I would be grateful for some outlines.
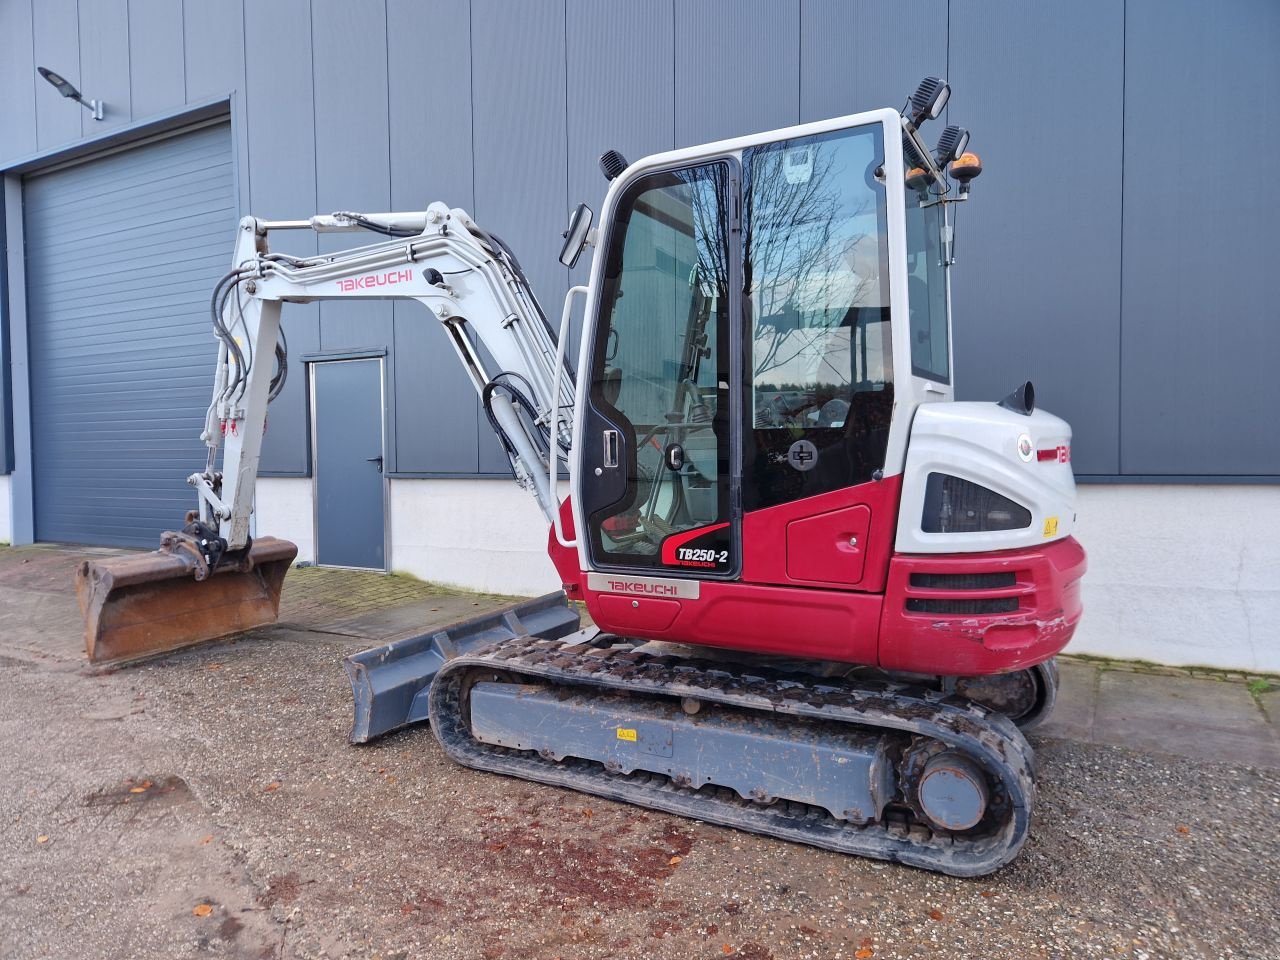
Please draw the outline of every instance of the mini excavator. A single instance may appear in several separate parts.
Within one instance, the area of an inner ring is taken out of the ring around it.
[[[1029,382],[998,402],[954,402],[949,284],[955,210],[982,169],[963,129],[948,125],[930,150],[920,130],[946,107],[950,86],[928,77],[900,110],[883,109],[660,154],[631,163],[612,150],[600,159],[609,186],[598,229],[584,204],[572,213],[560,259],[569,268],[593,245],[589,284],[569,289],[557,329],[542,311],[513,250],[460,209],[434,202],[422,212],[334,213],[297,221],[241,220],[231,270],[214,289],[211,315],[220,350],[204,433],[208,464],[189,478],[199,505],[152,555],[84,562],[77,575],[91,661],[119,661],[271,623],[295,546],[249,532],[267,404],[281,389],[288,366],[279,317],[283,303],[394,298],[416,300],[445,331],[522,486],[530,491],[548,522],[548,551],[564,590],[455,626],[349,657],[357,743],[423,719],[458,763],[798,842],[962,876],[987,874],[1013,859],[1027,836],[1034,797],[1033,755],[1022,731],[1049,715],[1058,685],[1054,659],[1079,622],[1085,554],[1071,534],[1076,520],[1070,426],[1038,408]],[[304,258],[270,250],[269,238],[283,230],[372,231],[372,244]],[[567,356],[571,315],[580,298],[585,320],[577,359]]]

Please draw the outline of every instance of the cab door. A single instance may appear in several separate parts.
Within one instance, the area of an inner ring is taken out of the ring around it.
[[[737,267],[732,254],[737,183],[735,163],[726,159],[641,176],[627,186],[617,203],[602,246],[604,261],[593,334],[586,407],[577,451],[580,499],[591,568],[669,576],[732,577],[740,567],[738,523],[731,510],[738,482],[732,471],[733,386],[731,317],[737,316]]]

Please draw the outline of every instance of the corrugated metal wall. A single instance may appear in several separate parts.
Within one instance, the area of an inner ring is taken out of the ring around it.
[[[962,397],[998,398],[1023,376],[1035,379],[1043,405],[1073,421],[1077,472],[1099,477],[1280,477],[1280,449],[1269,420],[1280,404],[1280,320],[1264,266],[1280,203],[1261,183],[1280,146],[1280,5],[1271,0],[1034,3],[1006,0],[418,0],[184,0],[0,0],[0,164],[212,96],[232,94],[243,118],[241,210],[292,218],[332,207],[421,207],[434,198],[463,206],[515,247],[552,316],[571,277],[554,260],[566,211],[580,199],[597,207],[605,189],[594,162],[610,146],[633,156],[723,136],[884,105],[899,106],[920,76],[949,75],[955,91],[950,120],[970,127],[988,168],[960,216],[955,293],[957,386]],[[502,472],[502,460],[437,329],[411,305],[328,305],[286,311],[292,355],[367,346],[391,346],[388,469],[404,474],[449,475]],[[302,380],[299,376],[273,409],[266,464],[273,473],[302,473],[308,465]],[[37,62],[55,68],[109,105],[106,124],[97,124],[34,76]],[[302,252],[318,249],[315,237],[294,237]]]
[[[200,439],[211,388],[209,373],[217,351],[208,322],[211,287],[227,268],[225,224],[235,216],[232,143],[228,124],[219,124],[27,179],[24,190],[36,538],[43,541],[153,546],[162,530],[174,528],[193,501],[185,478],[203,464],[205,449]]]

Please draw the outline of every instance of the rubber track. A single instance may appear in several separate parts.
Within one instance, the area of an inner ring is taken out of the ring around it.
[[[882,682],[851,684],[754,669],[747,673],[734,673],[721,663],[645,654],[626,641],[604,647],[522,637],[492,645],[447,663],[435,679],[430,696],[431,726],[447,753],[463,766],[571,789],[751,832],[845,853],[885,860],[961,877],[986,875],[1014,859],[1027,837],[1034,794],[1032,749],[1013,722],[972,703],[920,687]],[[939,741],[973,758],[995,779],[991,804],[1001,815],[990,815],[974,831],[954,834],[936,831],[901,808],[887,811],[885,820],[867,826],[837,820],[820,808],[785,800],[766,805],[742,799],[734,790],[709,785],[697,790],[679,785],[666,776],[638,771],[628,775],[609,772],[599,762],[570,758],[557,762],[530,752],[489,745],[472,739],[460,698],[470,676],[496,672],[506,679],[560,684],[660,697],[690,697],[740,708],[814,718],[902,734],[904,744],[917,736]]]

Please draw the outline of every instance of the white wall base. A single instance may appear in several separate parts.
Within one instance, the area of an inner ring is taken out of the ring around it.
[[[1152,661],[1172,665],[1204,665],[1230,669],[1280,673],[1280,487],[1228,485],[1089,485],[1079,487],[1079,524],[1075,534],[1089,554],[1089,569],[1084,581],[1084,617],[1067,652]]]
[[[313,497],[313,487],[311,478],[258,478],[255,492],[255,535],[268,535],[293,541],[298,547],[297,561],[314,562],[315,552]]]
[[[6,475],[0,475],[0,543],[9,543],[12,539],[12,510],[10,477]]]
[[[1085,615],[1068,652],[1163,663],[1280,673],[1280,487],[1225,485],[1086,485],[1079,488],[1079,524],[1075,534],[1089,554],[1089,570],[1084,582]],[[561,583],[546,553],[547,528],[531,496],[510,482],[491,480],[393,480],[389,482],[390,568],[431,581],[473,590],[514,595],[536,595],[557,589]],[[311,480],[266,478],[259,482],[257,524],[262,532],[291,539],[299,545],[299,560],[314,560]],[[7,478],[0,477],[0,539],[8,539]]]
[[[410,573],[422,579],[487,592],[517,595],[537,595],[559,589],[562,583],[546,553],[548,527],[532,495],[509,481],[493,480],[390,480],[391,570]]]

